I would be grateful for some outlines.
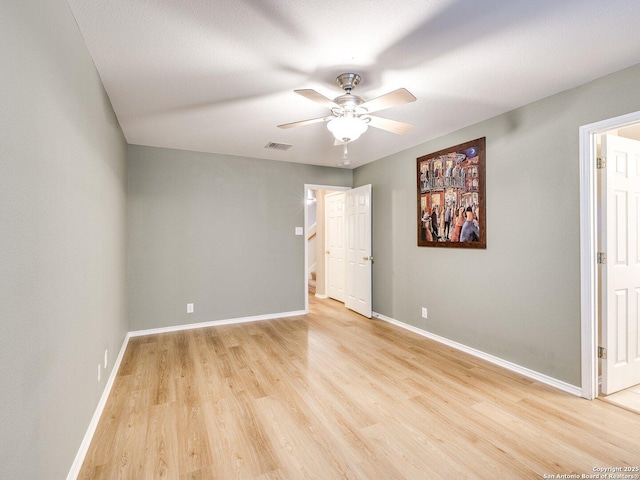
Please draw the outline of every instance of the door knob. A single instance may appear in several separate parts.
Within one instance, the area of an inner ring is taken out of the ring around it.
[[[330,251],[328,250],[325,251],[326,254],[330,254]]]

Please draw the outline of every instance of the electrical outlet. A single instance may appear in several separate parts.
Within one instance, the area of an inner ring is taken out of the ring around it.
[[[428,312],[426,307],[422,307],[422,318],[427,319],[428,317]]]
[[[194,304],[192,303],[188,303],[187,306],[187,313],[193,313],[194,311]]]
[[[101,377],[101,364],[99,363],[97,367],[97,379],[98,383],[100,383]]]
[[[107,369],[108,363],[108,349],[105,349],[104,356],[104,369]]]

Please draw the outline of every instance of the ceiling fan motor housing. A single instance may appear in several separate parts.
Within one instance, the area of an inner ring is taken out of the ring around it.
[[[348,93],[337,97],[333,101],[342,108],[340,109],[334,109],[334,114],[339,115],[344,112],[339,111],[341,110],[345,112],[355,112],[357,107],[365,102],[361,97]],[[358,113],[364,113],[363,111]]]
[[[337,84],[344,90],[348,93],[360,83],[361,78],[358,74],[352,73],[344,73],[339,75],[336,79]]]

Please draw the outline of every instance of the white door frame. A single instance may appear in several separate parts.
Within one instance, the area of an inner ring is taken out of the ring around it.
[[[304,184],[304,193],[303,197],[304,205],[304,263],[304,280],[304,310],[307,314],[309,310],[308,281],[308,277],[307,279],[309,265],[308,264],[308,249],[307,232],[308,208],[307,199],[309,190],[343,191],[351,190],[351,187],[308,184]],[[316,224],[317,222],[319,217],[316,217]],[[324,218],[321,219],[324,223]]]
[[[592,400],[598,396],[598,360],[597,356],[598,338],[598,316],[599,300],[597,290],[597,282],[598,274],[596,261],[597,249],[597,181],[596,162],[597,158],[596,136],[609,130],[623,127],[640,122],[640,111],[585,125],[579,128],[580,168],[580,235],[581,279],[581,317],[582,397]]]

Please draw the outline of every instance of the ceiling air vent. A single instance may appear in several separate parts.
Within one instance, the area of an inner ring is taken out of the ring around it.
[[[292,145],[288,144],[278,143],[274,142],[270,142],[263,148],[272,149],[286,151],[292,147]]]

